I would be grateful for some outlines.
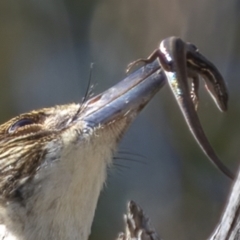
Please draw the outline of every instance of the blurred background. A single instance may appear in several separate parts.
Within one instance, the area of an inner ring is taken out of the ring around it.
[[[240,111],[239,84],[238,75],[240,74],[239,19],[240,3],[236,0],[221,1],[215,0],[120,0],[51,0],[31,1],[27,0],[17,1],[0,1],[0,119],[2,123],[15,115],[34,109],[81,100],[86,90],[90,71],[90,64],[94,62],[92,81],[95,85],[94,92],[99,93],[113,85],[125,77],[125,71],[127,64],[140,57],[147,57],[158,45],[162,39],[172,35],[178,36],[197,45],[201,52],[214,62],[226,79],[230,94],[229,111],[224,114],[219,112],[202,86],[200,92],[200,106],[198,112],[205,130],[214,148],[225,164],[237,171],[239,159],[239,131]],[[230,181],[212,166],[199,148],[191,135],[169,88],[165,86],[155,97],[138,117],[122,140],[114,169],[109,171],[109,178],[100,198],[90,240],[108,239],[112,240],[116,238],[118,232],[123,230],[123,214],[128,200],[132,199],[138,202],[149,216],[153,225],[164,239],[192,240],[205,239],[210,235],[219,219],[231,187]]]

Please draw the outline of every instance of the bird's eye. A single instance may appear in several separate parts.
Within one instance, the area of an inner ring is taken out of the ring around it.
[[[18,128],[23,127],[27,125],[33,124],[35,122],[31,119],[25,118],[27,119],[21,119],[16,122],[13,124],[11,126],[8,130],[9,133],[11,133],[15,132]]]

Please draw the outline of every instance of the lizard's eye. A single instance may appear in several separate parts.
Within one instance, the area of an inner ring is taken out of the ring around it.
[[[190,44],[191,48],[196,52],[199,52],[199,50],[194,44]]]
[[[32,119],[26,118],[25,119],[21,119],[16,122],[10,126],[9,130],[8,128],[8,133],[12,133],[16,131],[18,128],[23,127],[27,125],[34,124],[34,121]]]

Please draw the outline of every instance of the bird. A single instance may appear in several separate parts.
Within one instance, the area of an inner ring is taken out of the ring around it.
[[[45,108],[21,114],[0,125],[0,239],[11,240],[64,240],[68,239],[75,240],[87,240],[90,234],[95,211],[99,196],[106,180],[108,167],[112,165],[112,159],[122,137],[135,118],[164,84],[164,77],[155,70],[159,67],[140,69],[104,92],[93,97],[81,103],[74,103]]]

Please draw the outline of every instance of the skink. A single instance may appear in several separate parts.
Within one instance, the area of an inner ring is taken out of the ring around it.
[[[176,99],[191,132],[203,151],[217,168],[230,178],[234,179],[234,175],[221,161],[216,154],[208,140],[204,132],[197,114],[196,110],[198,103],[198,95],[199,75],[204,79],[207,88],[210,94],[221,111],[226,111],[227,107],[228,95],[226,86],[222,76],[214,65],[203,56],[193,44],[187,43],[176,37],[171,37],[161,41],[159,48],[154,51],[147,59],[140,59],[130,64],[127,71],[140,62],[144,62],[145,64],[150,63],[157,59],[159,60],[160,65],[166,76],[169,85]],[[188,78],[192,78],[192,87],[189,91]]]

